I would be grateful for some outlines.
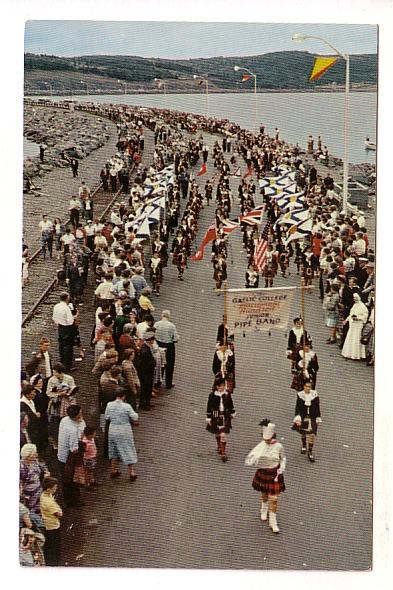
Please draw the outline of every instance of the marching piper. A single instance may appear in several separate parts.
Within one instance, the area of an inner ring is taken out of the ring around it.
[[[313,452],[318,426],[322,421],[321,416],[319,398],[317,391],[311,389],[311,384],[309,380],[304,383],[303,391],[298,392],[295,410],[295,416],[292,428],[300,433],[302,445],[301,448],[301,454],[308,454],[308,458],[310,462],[315,463],[315,458]]]
[[[215,379],[213,389],[209,396],[207,404],[206,430],[214,434],[217,442],[217,451],[222,461],[225,462],[229,459],[226,453],[227,437],[232,427],[232,419],[236,414],[231,395],[226,389],[225,378],[219,373]]]

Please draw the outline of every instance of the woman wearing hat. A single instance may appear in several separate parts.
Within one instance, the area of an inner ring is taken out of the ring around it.
[[[225,452],[227,441],[227,437],[232,427],[232,419],[236,414],[231,395],[227,392],[224,378],[221,374],[217,374],[214,384],[213,391],[209,396],[207,404],[207,423],[206,430],[216,435],[217,450],[223,462],[227,462],[228,458]]]
[[[261,491],[261,507],[260,516],[262,521],[267,521],[269,514],[269,525],[274,533],[278,533],[279,529],[276,516],[277,510],[278,497],[281,492],[285,491],[285,485],[283,475],[286,465],[286,460],[285,451],[283,445],[276,440],[276,435],[275,426],[269,419],[265,419],[260,422],[262,429],[262,441],[250,451],[245,460],[245,465],[257,467],[252,483],[252,487],[257,491]]]

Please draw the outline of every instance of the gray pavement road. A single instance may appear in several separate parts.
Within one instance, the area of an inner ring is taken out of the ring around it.
[[[318,292],[306,296],[306,325],[311,333],[321,366],[317,386],[320,396],[323,423],[318,433],[315,465],[300,455],[300,441],[290,428],[294,414],[295,394],[290,388],[290,367],[285,355],[286,334],[274,333],[236,338],[237,386],[233,397],[237,413],[229,440],[229,462],[223,465],[216,454],[214,437],[205,431],[205,408],[212,381],[211,365],[215,347],[216,330],[223,314],[223,297],[214,293],[209,246],[204,261],[190,264],[183,282],[179,282],[172,264],[166,269],[161,298],[155,300],[157,318],[163,309],[170,308],[180,335],[175,372],[175,388],[159,397],[153,411],[140,413],[140,426],[134,430],[139,457],[137,482],[131,484],[125,475],[114,482],[109,480],[107,464],[100,477],[102,484],[97,491],[87,494],[87,507],[67,512],[63,527],[64,563],[70,566],[103,566],[142,568],[169,568],[333,570],[363,570],[371,567],[372,545],[373,370],[360,363],[343,360],[338,348],[325,345],[327,335]],[[266,416],[274,420],[287,453],[286,492],[280,496],[278,520],[282,532],[275,536],[259,518],[259,495],[250,487],[254,470],[244,466],[245,455],[260,439],[259,420]],[[234,263],[229,270],[229,287],[244,287],[245,258],[239,231],[230,235]],[[89,418],[96,417],[96,391],[87,371],[92,362],[90,350],[89,357],[75,375],[83,383],[84,409]],[[200,219],[198,242],[213,219],[214,206],[205,207]],[[300,284],[292,266],[290,278],[277,280],[274,286]],[[298,296],[292,311],[293,318],[301,310]],[[208,177],[214,170],[209,157]],[[207,176],[201,176],[197,183],[204,185]]]

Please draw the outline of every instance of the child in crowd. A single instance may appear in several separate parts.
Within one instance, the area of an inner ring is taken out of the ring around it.
[[[54,497],[58,487],[58,480],[52,477],[48,477],[43,480],[42,485],[43,491],[40,497],[40,507],[42,519],[45,527],[45,541],[44,550],[45,562],[47,566],[58,566],[60,559],[60,518],[64,515]]]
[[[95,440],[96,434],[96,430],[92,427],[86,426],[83,434],[81,439],[85,446],[83,458],[84,465],[85,471],[85,486],[88,487],[95,486],[98,484],[95,480],[95,471],[97,459],[97,449]]]

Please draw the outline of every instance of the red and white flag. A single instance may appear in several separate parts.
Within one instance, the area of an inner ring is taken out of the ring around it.
[[[249,166],[246,170],[246,171],[242,177],[242,179],[243,179],[249,176],[252,176],[253,170],[252,171],[252,166]]]
[[[245,82],[249,80],[251,77],[251,75],[245,74],[244,75],[243,73],[241,82]]]
[[[257,268],[258,272],[262,272],[264,268],[266,261],[267,248],[269,243],[269,232],[271,223],[269,219],[262,225],[262,221],[264,210],[264,208],[261,213],[260,232],[258,241],[254,255],[254,263]]]
[[[203,163],[199,171],[196,176],[200,176],[206,173],[207,173],[207,168],[206,163]]]
[[[261,222],[261,210],[264,209],[264,205],[262,205],[250,211],[249,211],[243,215],[240,215],[239,220],[240,222],[244,222],[253,225]]]
[[[232,221],[228,219],[226,219],[221,222],[220,227],[221,225],[220,229],[226,234],[230,233],[234,230],[240,227],[240,225],[238,221]]]
[[[204,251],[204,249],[209,242],[213,241],[216,237],[216,228],[215,224],[212,224],[207,230],[203,239],[195,255],[190,257],[190,260],[195,261],[199,261],[203,259]]]

